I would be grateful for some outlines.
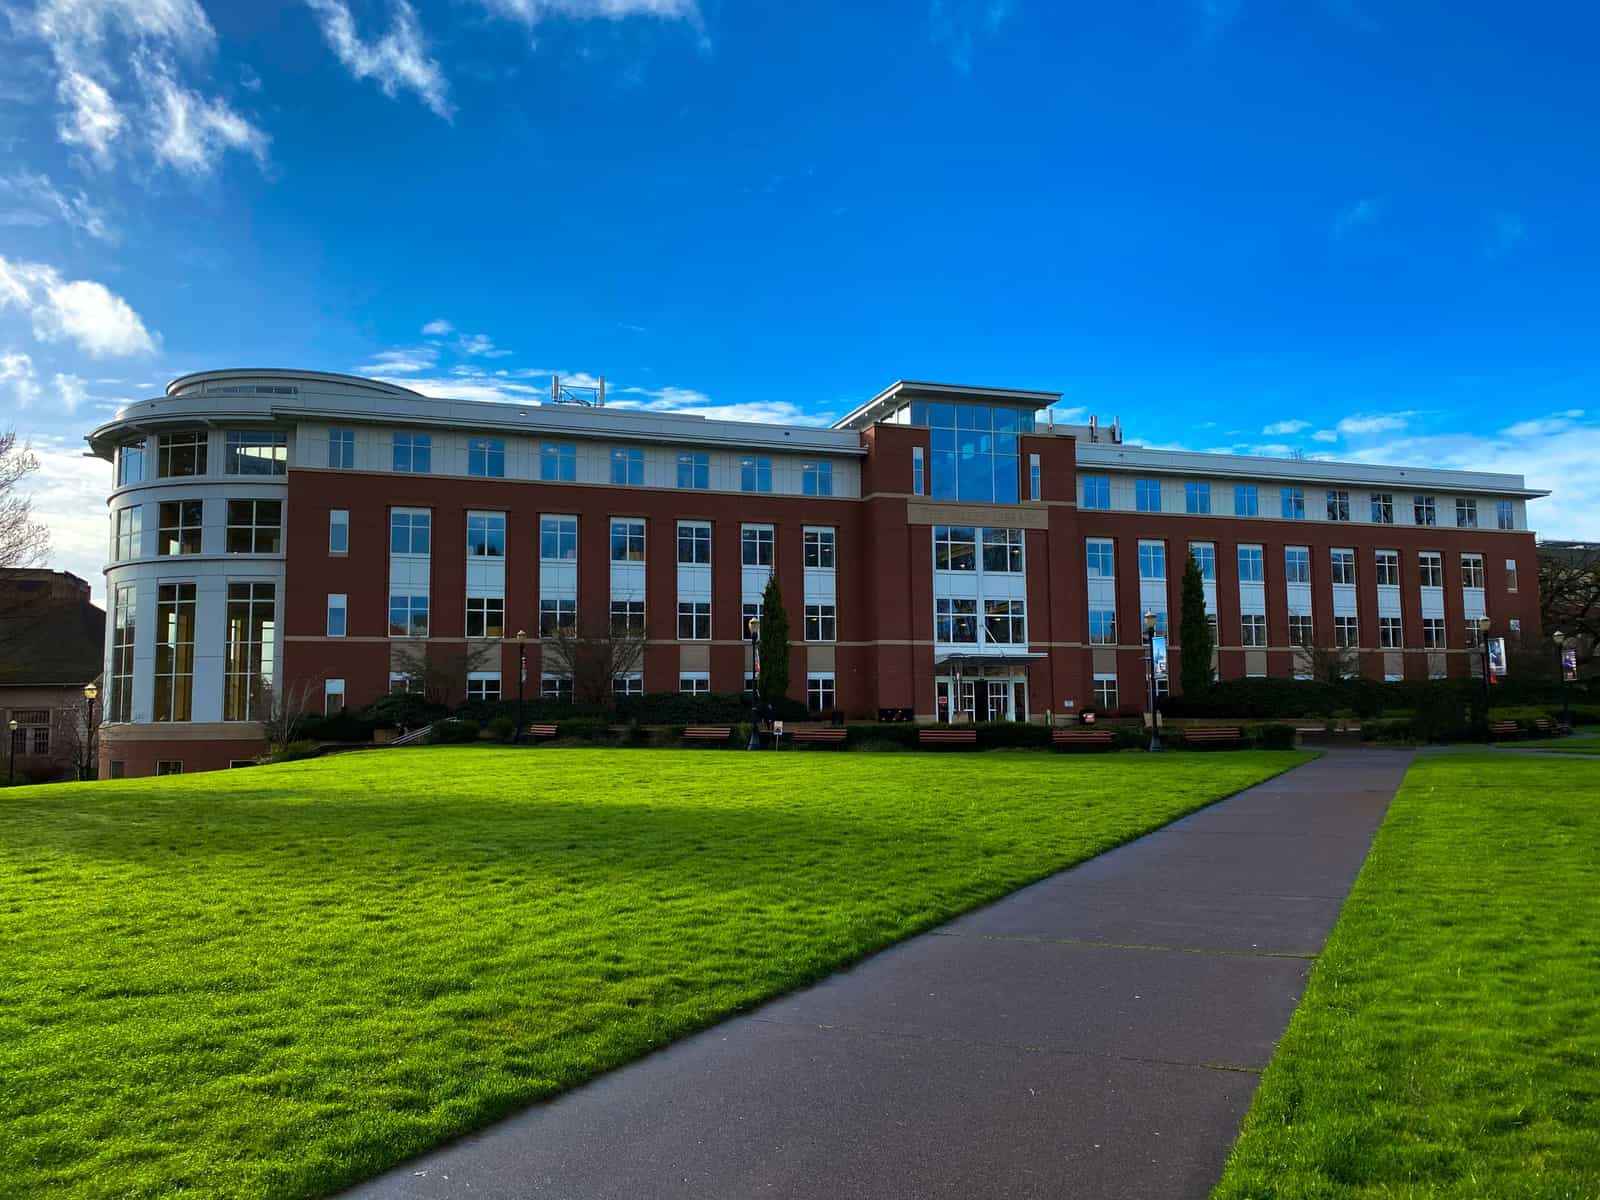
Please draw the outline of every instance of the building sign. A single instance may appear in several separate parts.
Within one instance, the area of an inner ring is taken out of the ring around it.
[[[1163,635],[1152,635],[1152,659],[1154,666],[1154,678],[1159,679],[1168,679],[1168,656],[1167,637]]]
[[[1569,647],[1562,650],[1561,660],[1562,666],[1562,677],[1565,682],[1573,682],[1577,680],[1577,652],[1576,647]]]
[[[1495,637],[1487,640],[1489,670],[1491,677],[1504,677],[1507,673],[1505,638]]]

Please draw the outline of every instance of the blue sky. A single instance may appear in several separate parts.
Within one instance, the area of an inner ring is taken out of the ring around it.
[[[1536,507],[1536,525],[1549,536],[1599,536],[1600,328],[1600,95],[1586,51],[1600,34],[1600,15],[1582,5],[1164,0],[1119,5],[1008,0],[788,6],[721,0],[315,0],[267,5],[167,0],[0,0],[0,419],[28,434],[46,459],[37,501],[56,529],[57,564],[96,577],[102,556],[104,472],[76,458],[85,429],[184,370],[278,364],[378,374],[436,393],[515,400],[545,391],[547,373],[604,374],[623,403],[803,421],[838,415],[898,376],[1061,390],[1064,406],[1123,418],[1131,438],[1153,444],[1514,470],[1559,494]]]

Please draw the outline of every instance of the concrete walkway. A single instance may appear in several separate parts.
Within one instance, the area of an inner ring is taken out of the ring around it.
[[[1259,1081],[1411,757],[1404,750],[1338,751],[791,994],[395,1170],[349,1193],[364,1200],[670,1198],[1096,1197],[1205,1197],[1214,1183]]]

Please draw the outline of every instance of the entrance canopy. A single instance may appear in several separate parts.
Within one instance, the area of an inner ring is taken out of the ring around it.
[[[982,673],[987,670],[1009,670],[1015,668],[1025,668],[1033,662],[1048,657],[1042,653],[1026,653],[1006,654],[949,652],[935,657],[935,668],[964,673]]]

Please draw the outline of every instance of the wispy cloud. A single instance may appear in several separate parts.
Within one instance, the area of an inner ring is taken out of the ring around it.
[[[25,482],[24,489],[33,503],[33,517],[46,525],[52,536],[48,562],[53,568],[68,570],[90,582],[96,601],[104,604],[104,566],[106,539],[105,497],[111,485],[111,466],[103,460],[84,456],[81,440],[64,438],[34,436],[31,448],[39,464],[39,471]]]
[[[1332,226],[1333,236],[1337,239],[1342,239],[1359,228],[1376,223],[1381,213],[1381,199],[1368,197],[1360,199],[1337,214]]]
[[[461,335],[457,342],[457,347],[461,353],[474,357],[497,358],[510,356],[514,351],[499,348],[489,336],[481,334]]]
[[[1346,436],[1365,436],[1402,430],[1407,427],[1409,414],[1364,414],[1345,418],[1336,423],[1336,433]]]
[[[340,61],[357,80],[373,79],[387,97],[395,98],[403,91],[413,91],[431,111],[446,121],[453,119],[454,107],[449,98],[449,87],[438,61],[431,57],[414,8],[405,0],[393,0],[391,28],[374,40],[363,39],[357,30],[353,14],[344,0],[305,0],[318,19],[325,40]]]
[[[188,175],[208,174],[228,150],[238,150],[266,163],[268,137],[219,98],[207,98],[177,82],[168,65],[158,61],[136,69],[152,99],[149,115],[151,144],[158,161]]]
[[[977,45],[996,36],[1010,12],[1010,0],[930,0],[928,22],[930,42],[944,54],[958,74],[970,74]]]
[[[31,356],[22,352],[7,352],[0,355],[0,395],[6,396],[17,409],[28,409],[41,395],[36,372]]]
[[[1330,429],[1316,430],[1311,435],[1311,440],[1320,443],[1334,443],[1338,441],[1338,433],[1334,430]]]
[[[54,268],[42,263],[13,262],[0,255],[0,309],[15,308],[29,316],[35,338],[45,342],[71,341],[92,357],[130,356],[153,353],[158,341],[127,302],[98,282],[87,280],[64,280]]]
[[[603,19],[617,21],[632,17],[651,17],[665,20],[686,21],[698,26],[701,20],[698,7],[694,0],[476,0],[477,5],[489,12],[531,26],[553,17],[575,20]]]
[[[58,221],[95,239],[114,243],[119,238],[104,209],[92,203],[82,188],[68,194],[58,189],[46,175],[22,171],[0,178],[0,197],[10,197],[11,208],[0,209],[0,225],[44,225]]]
[[[1492,260],[1503,258],[1515,251],[1528,240],[1528,233],[1522,217],[1514,211],[1497,209],[1488,213],[1488,226],[1484,236],[1484,255]]]
[[[450,321],[441,318],[430,321],[420,328],[423,334],[429,336],[446,336],[454,332],[454,326]]]
[[[1262,431],[1264,435],[1273,436],[1291,435],[1299,433],[1306,429],[1310,428],[1310,422],[1298,419],[1292,419],[1276,422],[1265,426]]]
[[[376,354],[372,361],[359,368],[360,373],[371,375],[409,374],[432,370],[437,364],[438,352],[430,346],[389,350]]]
[[[1578,427],[1578,422],[1586,415],[1583,409],[1569,409],[1544,417],[1517,422],[1502,430],[1502,435],[1509,438],[1521,439],[1551,436],[1567,433]]]

